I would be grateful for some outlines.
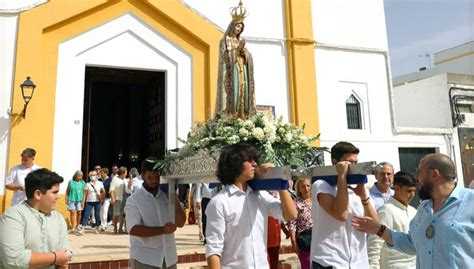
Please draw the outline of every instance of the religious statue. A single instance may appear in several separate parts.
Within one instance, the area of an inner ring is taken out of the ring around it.
[[[245,40],[240,37],[244,29],[244,25],[243,21],[246,15],[246,11],[240,0],[239,6],[231,9],[232,20],[226,30],[224,36],[220,41],[219,52],[218,82],[217,89],[216,106],[215,115],[229,115],[244,119],[256,113],[255,92],[253,64],[252,56],[245,46]]]

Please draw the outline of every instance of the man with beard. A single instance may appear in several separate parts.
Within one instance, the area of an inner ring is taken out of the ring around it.
[[[352,221],[354,227],[367,233],[376,234],[384,239],[386,243],[396,249],[409,254],[417,254],[417,268],[471,268],[474,261],[474,211],[470,208],[474,202],[474,191],[456,185],[456,175],[454,162],[447,156],[442,154],[429,154],[420,161],[417,171],[417,177],[420,185],[419,196],[423,200],[418,209],[415,217],[410,223],[408,234],[389,229],[368,217],[354,217]]]
[[[137,269],[148,269],[152,268],[171,269],[176,269],[178,260],[174,233],[177,227],[183,227],[185,223],[185,213],[177,198],[173,201],[169,201],[167,194],[161,191],[159,187],[160,183],[160,173],[154,169],[157,159],[150,157],[142,161],[141,168],[141,176],[143,180],[143,187],[135,191],[128,199],[125,207],[127,228],[130,235],[130,263],[132,268]],[[168,209],[171,202],[175,202],[175,223],[172,223]]]

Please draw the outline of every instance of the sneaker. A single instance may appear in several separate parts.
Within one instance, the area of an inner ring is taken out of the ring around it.
[[[99,228],[97,226],[95,229],[95,233],[98,234],[99,234]]]
[[[84,235],[85,233],[85,231],[82,225],[78,225],[76,229],[76,234],[80,235]]]

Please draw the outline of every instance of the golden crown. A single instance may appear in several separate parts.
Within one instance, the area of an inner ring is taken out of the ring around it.
[[[248,14],[246,8],[244,7],[243,6],[242,0],[240,0],[238,6],[230,8],[230,14],[232,15],[232,19],[235,21],[243,21],[244,19]]]

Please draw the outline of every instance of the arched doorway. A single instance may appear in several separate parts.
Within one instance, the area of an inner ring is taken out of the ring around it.
[[[87,66],[85,74],[82,163],[82,171],[91,171],[96,164],[106,168],[114,164],[127,167],[139,167],[140,162],[148,156],[163,157],[165,150],[165,72],[95,67]]]

